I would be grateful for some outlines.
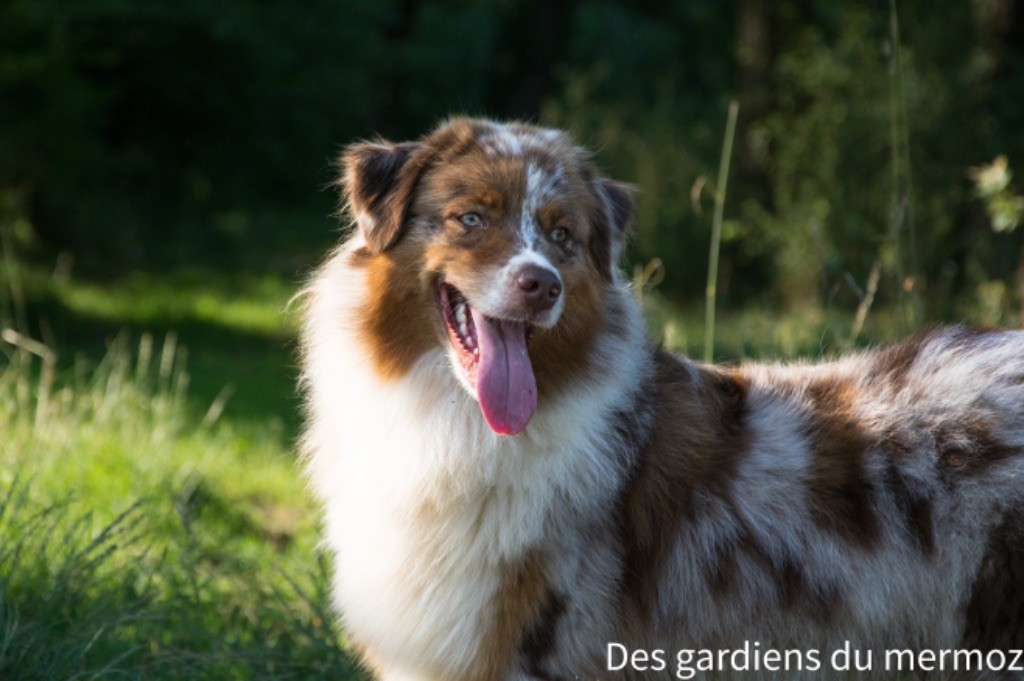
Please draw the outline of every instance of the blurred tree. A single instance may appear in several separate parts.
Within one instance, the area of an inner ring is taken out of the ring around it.
[[[736,0],[730,3],[603,0],[313,0],[300,6],[280,0],[8,0],[0,6],[0,189],[29,213],[39,258],[69,250],[81,271],[110,275],[128,268],[208,262],[220,266],[295,266],[334,237],[325,220],[336,200],[326,187],[338,147],[360,137],[414,138],[452,112],[526,118],[572,129],[606,171],[641,186],[632,259],[665,264],[664,292],[681,299],[701,299],[710,217],[691,204],[691,189],[699,177],[714,177],[727,101],[740,99],[737,168],[728,199],[718,290],[725,303],[855,306],[875,261],[882,263],[881,301],[922,294],[930,316],[949,316],[983,283],[1012,278],[1024,231],[996,236],[972,192],[966,170],[998,156],[1024,157],[1024,12],[1014,0],[900,0],[892,5],[801,0]]]
[[[318,203],[325,213],[331,204],[314,191],[325,182],[333,145],[369,130],[379,104],[371,77],[383,47],[379,37],[389,10],[384,3],[314,1],[297,13],[282,3],[255,4],[238,0],[214,4],[193,0],[137,3],[114,0],[51,1],[15,0],[0,7],[0,24],[13,39],[4,43],[0,74],[0,183],[27,187],[33,198],[33,222],[45,246],[75,251],[100,270],[114,263],[177,262],[185,250],[193,253],[239,246],[257,212]]]

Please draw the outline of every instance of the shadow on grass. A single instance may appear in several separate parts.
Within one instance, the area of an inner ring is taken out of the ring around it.
[[[171,334],[176,337],[178,346],[187,352],[186,366],[189,377],[188,402],[193,413],[202,419],[216,402],[223,408],[222,416],[243,424],[248,422],[260,425],[279,424],[283,435],[289,442],[297,432],[299,399],[296,394],[296,341],[288,323],[283,303],[261,301],[263,319],[247,326],[217,318],[217,298],[207,300],[202,315],[196,314],[196,306],[171,302],[162,306],[143,299],[147,296],[145,286],[136,285],[140,308],[148,304],[150,308],[138,314],[127,308],[131,300],[101,311],[94,305],[72,303],[53,288],[35,292],[30,303],[33,335],[54,344],[59,358],[59,369],[69,370],[81,357],[94,364],[107,353],[112,340],[126,334],[136,338],[148,333],[160,341]],[[155,298],[165,298],[175,295],[172,284],[162,280]],[[185,286],[179,295],[186,297],[205,295],[191,286]]]

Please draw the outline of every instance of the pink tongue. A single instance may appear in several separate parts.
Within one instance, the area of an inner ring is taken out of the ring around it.
[[[524,429],[536,409],[537,397],[536,382],[527,350],[525,323],[492,320],[471,307],[480,355],[476,383],[478,400],[487,423],[497,434],[516,435]]]

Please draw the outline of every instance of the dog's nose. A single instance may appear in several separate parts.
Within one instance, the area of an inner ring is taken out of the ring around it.
[[[561,286],[558,276],[549,269],[533,265],[527,265],[520,270],[516,277],[516,284],[522,293],[528,305],[533,312],[537,313],[549,310],[555,305],[561,293]]]

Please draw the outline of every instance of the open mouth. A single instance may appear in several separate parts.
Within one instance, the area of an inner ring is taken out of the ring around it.
[[[450,343],[468,382],[474,390],[488,425],[498,434],[516,435],[524,429],[536,409],[537,397],[536,382],[527,348],[533,329],[529,322],[499,319],[485,315],[471,305],[463,294],[452,285],[442,282],[439,286],[439,306],[444,319]]]

